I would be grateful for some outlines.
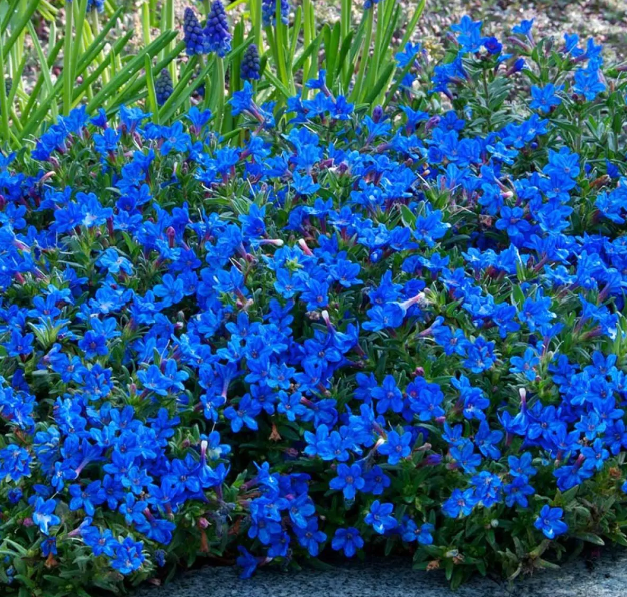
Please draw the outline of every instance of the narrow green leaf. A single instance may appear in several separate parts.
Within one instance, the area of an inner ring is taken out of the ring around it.
[[[265,72],[264,76],[269,79],[272,84],[283,94],[286,99],[292,96],[291,92],[287,88],[268,68]]]
[[[152,113],[153,117],[153,121],[157,124],[159,124],[159,108],[156,95],[154,77],[150,57],[146,56],[144,58],[148,98],[148,103],[149,109]]]
[[[373,87],[369,92],[364,101],[368,104],[372,104],[382,91],[386,88],[388,83],[394,72],[395,67],[394,63],[389,63],[386,67],[384,71],[379,78]]]
[[[65,32],[64,43],[63,66],[62,74],[63,86],[63,114],[68,115],[71,108],[72,91],[74,82],[73,78],[72,63],[73,23],[73,14],[72,5],[70,4],[66,7],[65,20]]]
[[[21,34],[25,29],[27,24],[39,6],[39,0],[31,0],[22,14],[18,13],[19,17],[11,26],[11,34],[4,45],[3,51],[5,56],[7,56]]]
[[[0,130],[2,134],[0,141],[4,144],[8,144],[10,140],[10,135],[9,118],[8,105],[5,86],[4,83],[5,79],[4,64],[5,50],[3,42],[2,35],[0,35]]]
[[[341,31],[340,27],[340,23],[336,22],[329,34],[329,46],[325,48],[326,66],[327,73],[326,76],[326,81],[327,87],[331,88],[333,87],[335,72],[335,65],[338,57]]]
[[[406,27],[400,46],[402,50],[410,40],[415,30],[417,24],[423,12],[426,5],[426,0],[419,0],[418,4],[411,18]]]
[[[12,16],[16,13],[17,5],[20,0],[11,0],[7,8],[1,23],[0,24],[0,34],[4,34],[6,31]]]
[[[348,63],[347,57],[351,47],[354,34],[352,30],[343,40],[339,52],[334,80],[335,80],[340,76],[347,65],[351,70],[353,65]],[[348,87],[343,84],[346,76],[350,77],[350,69],[348,75],[342,76],[342,92]]]
[[[213,68],[213,64],[209,62],[203,65],[196,78],[190,84],[189,82],[194,74],[194,68],[187,69],[182,73],[178,84],[171,95],[160,110],[160,120],[165,123],[170,121],[180,106],[189,99],[196,89],[200,86],[207,75]]]
[[[41,68],[40,72],[44,82],[45,89],[48,94],[54,94],[54,87],[47,64],[47,61],[33,25],[30,21],[28,24],[28,28],[33,46],[38,56],[40,62]],[[51,108],[52,117],[56,119],[58,115],[56,103],[52,103]]]
[[[101,105],[105,99],[121,88],[125,80],[127,80],[140,69],[144,67],[144,57],[148,56],[151,58],[158,54],[170,41],[176,37],[176,32],[166,32],[157,37],[152,43],[137,54],[129,63],[125,65],[121,71],[114,76],[111,80],[94,98],[87,107],[89,112]]]

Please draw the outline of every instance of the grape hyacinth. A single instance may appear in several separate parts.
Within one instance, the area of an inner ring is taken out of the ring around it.
[[[260,66],[259,53],[256,44],[250,44],[246,50],[242,59],[241,66],[241,78],[248,80],[258,80],[260,77]]]
[[[102,13],[104,10],[104,0],[88,0],[87,5],[87,11],[94,10],[99,11],[97,12]]]
[[[155,82],[155,89],[157,102],[159,106],[162,106],[172,94],[173,90],[173,82],[169,70],[165,68],[161,70],[161,71]]]
[[[261,0],[262,10],[262,20],[264,26],[273,26],[276,22],[276,0]],[[288,0],[281,0],[281,4],[280,8],[281,14],[281,20],[283,24],[288,24],[289,4]]]
[[[224,57],[231,49],[231,43],[232,36],[229,30],[229,26],[224,6],[220,0],[215,0],[211,6],[204,32],[210,51],[216,52],[219,57]]]
[[[192,8],[187,7],[184,12],[184,18],[183,29],[187,55],[191,56],[201,54],[205,54],[209,52],[209,46],[202,28],[199,22],[195,12]]]

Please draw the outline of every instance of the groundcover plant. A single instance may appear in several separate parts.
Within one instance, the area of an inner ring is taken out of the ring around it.
[[[221,141],[209,112],[192,107],[183,121],[161,126],[136,107],[123,109],[114,120],[78,108],[46,132],[34,146],[2,157],[0,165],[0,426],[0,577],[4,594],[62,597],[102,588],[117,591],[206,557],[238,562],[247,576],[260,565],[294,566],[309,556],[411,553],[417,567],[443,570],[455,586],[475,572],[508,575],[553,565],[563,553],[608,540],[627,544],[623,464],[627,447],[624,292],[627,276],[625,146],[623,126],[627,114],[623,68],[603,66],[601,47],[567,34],[562,41],[533,41],[532,22],[522,22],[503,43],[482,34],[481,24],[466,17],[452,29],[444,60],[435,65],[419,45],[408,44],[397,56],[402,75],[381,106],[356,105],[326,88],[325,73],[307,83],[310,98],[294,97],[281,109],[257,104],[250,82],[234,95],[228,109],[246,125],[239,137]]]

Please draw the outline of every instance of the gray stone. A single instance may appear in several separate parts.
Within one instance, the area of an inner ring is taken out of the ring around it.
[[[484,578],[475,578],[455,591],[450,590],[441,571],[427,572],[412,570],[409,560],[391,559],[371,559],[363,563],[348,563],[323,571],[307,569],[297,572],[282,572],[270,567],[260,569],[252,579],[241,580],[235,567],[208,567],[182,574],[169,584],[162,587],[143,587],[134,597],[525,597],[623,597],[627,595],[627,552],[605,555],[590,568],[581,558],[564,565],[560,570],[542,571],[511,584]]]

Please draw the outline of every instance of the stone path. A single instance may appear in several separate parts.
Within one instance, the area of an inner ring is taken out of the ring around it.
[[[261,569],[252,579],[242,580],[235,569],[211,567],[183,574],[165,587],[144,587],[134,597],[623,597],[627,596],[627,552],[612,555],[606,554],[592,566],[580,559],[565,565],[558,571],[543,571],[519,581],[511,587],[504,583],[478,578],[471,581],[455,591],[450,590],[441,572],[429,573],[412,570],[407,560],[372,560],[365,563],[343,565],[329,571],[306,570],[286,573],[270,569]]]

